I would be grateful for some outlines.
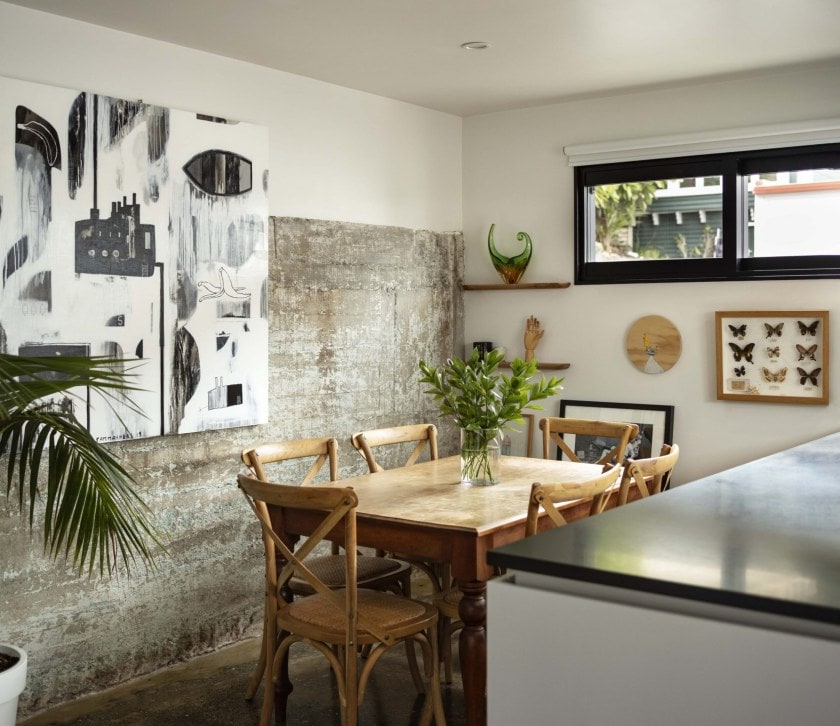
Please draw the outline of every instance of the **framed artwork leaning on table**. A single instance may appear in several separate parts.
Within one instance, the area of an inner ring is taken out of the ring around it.
[[[673,428],[674,406],[666,405],[584,401],[578,400],[560,400],[560,417],[633,423],[639,426],[639,435],[629,443],[626,457],[637,459],[658,456],[662,446],[673,442]],[[617,443],[615,439],[606,437],[565,434],[564,440],[583,462],[595,462]],[[558,451],[558,458],[562,458],[562,452]]]

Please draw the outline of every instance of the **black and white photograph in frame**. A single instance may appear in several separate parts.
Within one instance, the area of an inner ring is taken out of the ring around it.
[[[674,406],[663,405],[586,401],[578,400],[560,400],[560,417],[619,422],[636,424],[639,428],[639,435],[628,444],[624,458],[642,459],[659,456],[662,446],[673,442],[673,428]],[[595,463],[616,445],[617,439],[610,437],[567,434],[563,434],[563,439],[576,454],[582,462]],[[558,458],[565,457],[558,449]]]

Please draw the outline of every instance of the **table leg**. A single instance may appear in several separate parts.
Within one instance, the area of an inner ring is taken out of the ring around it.
[[[487,721],[486,712],[486,689],[487,667],[486,634],[486,581],[458,582],[463,594],[459,607],[459,615],[464,625],[459,638],[459,653],[466,711],[466,722],[468,726],[485,726]]]

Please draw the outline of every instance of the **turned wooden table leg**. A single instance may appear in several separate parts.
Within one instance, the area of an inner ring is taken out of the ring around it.
[[[470,726],[484,726],[486,722],[486,688],[487,666],[486,635],[486,582],[482,581],[458,582],[463,594],[459,607],[459,615],[464,624],[459,637],[459,653],[466,711],[466,723]]]

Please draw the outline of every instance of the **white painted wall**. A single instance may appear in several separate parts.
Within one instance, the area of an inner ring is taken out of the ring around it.
[[[271,160],[270,214],[445,230],[460,229],[462,211],[466,245],[466,274],[468,281],[496,281],[486,250],[487,229],[496,221],[496,241],[502,251],[520,228],[532,234],[536,250],[525,280],[571,279],[573,262],[572,172],[562,154],[563,145],[837,116],[840,112],[840,68],[814,69],[649,92],[640,92],[465,119],[233,60],[0,3],[0,75],[82,89],[265,124],[270,128]],[[584,286],[558,291],[466,294],[466,340],[492,340],[520,352],[525,319],[534,313],[547,331],[537,353],[543,360],[569,360],[564,393],[568,398],[604,401],[670,403],[676,406],[675,437],[684,450],[675,480],[686,481],[839,429],[833,406],[715,402],[713,316],[715,309],[834,308],[840,299],[840,281],[817,280],[805,282],[698,283],[692,284]],[[649,377],[635,370],[624,354],[624,333],[637,316],[666,314],[683,335],[683,356],[672,371]],[[558,401],[551,400],[546,410],[556,414]],[[838,319],[830,326],[836,339]]]
[[[461,118],[270,69],[10,5],[0,2],[0,75],[98,93],[261,124],[270,127],[270,214],[398,226],[444,231],[461,229]]]
[[[545,332],[536,357],[573,364],[565,374],[563,397],[573,399],[617,402],[675,404],[675,439],[681,446],[681,459],[675,474],[675,483],[685,482],[840,429],[835,390],[828,406],[715,401],[714,310],[829,309],[831,337],[840,345],[840,280],[765,282],[574,286],[566,290],[465,293],[465,341],[490,340],[523,354],[522,336],[528,315],[537,315]],[[523,281],[573,280],[573,176],[562,150],[567,145],[831,117],[840,114],[840,67],[802,70],[754,78],[621,95],[467,118],[464,122],[464,192],[465,278],[467,282],[498,282],[486,249],[489,224],[496,222],[496,246],[510,254],[518,250],[514,234],[523,229],[534,239],[534,254]],[[625,332],[638,317],[651,314],[665,315],[680,329],[684,352],[675,367],[662,375],[646,375],[632,366],[625,353]],[[835,389],[840,385],[837,363],[829,366]],[[546,404],[547,413],[558,415],[559,398]],[[514,454],[523,441],[514,439]]]

